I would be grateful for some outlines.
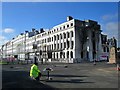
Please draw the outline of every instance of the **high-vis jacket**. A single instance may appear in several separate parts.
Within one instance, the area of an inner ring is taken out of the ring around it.
[[[38,77],[38,76],[40,72],[40,70],[39,70],[37,65],[33,64],[30,71],[30,76],[35,78]]]

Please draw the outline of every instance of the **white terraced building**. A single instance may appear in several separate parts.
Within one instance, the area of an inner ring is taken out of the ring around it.
[[[103,45],[101,41],[102,41],[101,37],[102,37],[100,26],[96,21],[88,20],[83,21],[75,19],[71,18],[73,17],[68,16],[67,19],[67,21],[63,23],[53,27],[52,29],[46,31],[43,29],[38,30],[32,29],[32,31],[30,32],[21,33],[21,34],[14,38],[10,41],[3,45],[2,46],[2,58],[4,58],[13,57],[13,56],[19,60],[26,60],[33,59],[35,52],[38,56],[38,58],[43,58],[44,61],[51,62],[61,62],[72,63],[84,61],[89,61],[100,60],[100,56],[104,51]],[[107,50],[106,53],[108,53]],[[35,46],[36,44],[36,48]]]

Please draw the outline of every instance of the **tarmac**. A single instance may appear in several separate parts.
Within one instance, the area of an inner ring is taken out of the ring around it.
[[[76,89],[85,88],[110,88],[116,90],[119,88],[119,79],[120,75],[118,70],[117,72],[116,65],[114,64],[107,64],[107,62],[96,62],[96,65],[93,65],[93,63],[87,63],[69,64],[61,64],[55,63],[39,64],[39,68],[42,74],[41,80],[38,82],[34,80],[32,80],[29,76],[29,72],[31,65],[32,64],[16,64],[2,65],[2,89],[4,90],[13,88],[32,89],[37,88],[35,89],[44,88],[49,88],[49,90],[53,90],[60,89],[60,90],[69,88],[70,89],[78,88]],[[47,72],[43,70],[46,68],[51,68],[54,70],[50,72],[50,74],[51,80],[47,80]]]

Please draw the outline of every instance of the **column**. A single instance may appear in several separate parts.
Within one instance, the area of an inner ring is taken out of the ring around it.
[[[63,41],[62,44],[63,42],[62,46],[63,44],[62,49],[66,48],[64,46],[64,33],[62,35],[63,37],[62,38]]]
[[[72,34],[71,36],[72,32],[70,32],[70,48],[72,48]]]
[[[88,34],[89,38],[89,57],[90,61],[93,61],[93,49],[92,36],[92,31],[90,29]]]
[[[101,31],[99,31],[99,35],[98,42],[98,59],[100,62],[100,56],[102,52],[102,48],[101,37]]]
[[[68,42],[67,44],[68,38],[68,31],[66,34],[66,47],[68,50]]]

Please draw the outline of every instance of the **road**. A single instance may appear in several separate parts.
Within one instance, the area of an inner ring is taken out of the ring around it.
[[[3,65],[2,70],[2,86],[3,90],[7,88],[48,88],[52,90],[56,89],[71,88],[118,88],[118,79],[119,73],[116,69],[116,65],[112,64],[108,64],[105,62],[97,62],[96,65],[93,65],[93,63],[89,63],[71,64],[47,64],[43,65],[39,64],[39,69],[40,69],[42,73],[42,77],[40,82],[35,81],[30,79],[29,76],[29,70],[31,66],[30,64],[28,65]],[[46,80],[47,76],[47,72],[44,72],[43,69],[45,68],[48,67],[53,68],[53,70],[54,71],[50,72],[50,77],[52,77],[52,80]]]

